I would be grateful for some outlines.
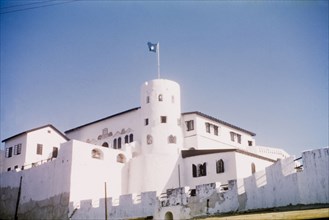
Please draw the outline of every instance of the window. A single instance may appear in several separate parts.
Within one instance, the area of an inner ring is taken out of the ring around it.
[[[118,154],[117,157],[117,162],[121,163],[125,163],[126,161],[126,157],[122,154]]]
[[[6,169],[8,170],[6,171],[11,171],[11,167],[10,167]]]
[[[253,144],[253,142],[252,141],[248,141],[248,146],[252,146]]]
[[[21,154],[21,150],[22,144],[18,144],[14,146],[14,154],[17,155]]]
[[[168,138],[168,143],[176,143],[176,136],[170,135]]]
[[[163,101],[163,95],[161,93],[158,97],[158,101]]]
[[[121,137],[119,137],[118,140],[118,149],[121,149]]]
[[[217,161],[216,164],[216,172],[219,173],[224,173],[224,161],[221,159]]]
[[[107,142],[106,143],[105,141],[102,145],[103,147],[107,147],[108,149],[109,145]]]
[[[133,134],[130,134],[129,137],[129,142],[133,142],[134,140]]]
[[[215,126],[214,124],[214,135],[218,136],[218,126]]]
[[[210,133],[210,123],[205,123],[206,127],[206,132],[209,133]]]
[[[103,152],[99,149],[93,149],[91,153],[92,153],[92,158],[99,159],[103,159]]]
[[[234,132],[230,132],[231,140],[231,141],[235,142],[239,142],[237,143],[241,144],[241,135]]]
[[[185,122],[187,127],[187,131],[195,130],[194,129],[194,120],[190,120]]]
[[[52,158],[57,158],[58,154],[58,148],[57,147],[53,147],[52,156]]]
[[[206,161],[205,163],[196,165],[194,164],[192,164],[192,175],[193,177],[197,177],[206,176],[207,175],[206,166]]]
[[[129,136],[127,134],[124,139],[125,139],[125,144],[129,143]]]
[[[8,147],[10,148],[6,148],[5,157],[8,158],[12,157],[12,155],[13,147]]]
[[[147,118],[143,121],[145,122],[145,126],[147,126],[149,123],[149,119]]]
[[[148,95],[146,98],[146,103],[150,103],[150,97]]]
[[[252,163],[251,166],[251,171],[253,175],[256,171],[256,167],[254,163]]]
[[[17,172],[18,168],[18,166],[17,164],[14,168],[14,170],[16,170]]]
[[[167,121],[167,117],[165,116],[161,116],[160,121],[161,119],[161,123],[166,123]]]
[[[117,149],[117,139],[114,139],[113,142],[113,148],[116,149]]]
[[[104,128],[102,131],[102,135],[104,136],[108,134],[108,128]]]
[[[37,152],[35,152],[39,155],[42,155],[43,145],[41,144],[37,144]]]
[[[149,145],[153,143],[153,139],[151,135],[147,135],[147,139],[146,137],[147,141],[148,146]]]

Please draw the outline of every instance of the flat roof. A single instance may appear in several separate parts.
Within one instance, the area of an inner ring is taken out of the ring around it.
[[[226,122],[216,118],[203,113],[198,111],[192,111],[194,112],[190,112],[182,113],[182,115],[194,114],[204,117],[208,119],[219,123],[227,126],[240,131],[251,135],[252,136],[256,136],[256,134],[255,133],[244,129],[239,127]]]
[[[65,139],[68,141],[69,139],[66,135],[61,132],[51,124],[47,124],[47,125],[42,126],[28,130],[24,131],[20,133],[10,137],[3,140],[1,141],[4,142],[5,142],[9,140],[17,137],[21,135],[41,129],[48,127],[50,127],[54,130]]]

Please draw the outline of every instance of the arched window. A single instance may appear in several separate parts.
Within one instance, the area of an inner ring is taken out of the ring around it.
[[[163,219],[168,220],[173,220],[174,218],[173,217],[173,213],[169,211],[167,212],[166,213],[164,217],[166,217]]]
[[[129,137],[129,142],[133,142],[134,140],[133,134],[130,134]]]
[[[121,137],[119,137],[118,140],[118,149],[121,149]]]
[[[216,172],[219,173],[224,173],[224,161],[221,159],[217,161],[216,164]]]
[[[114,139],[113,142],[113,148],[116,149],[117,149],[117,139]]]
[[[102,145],[103,147],[107,147],[108,149],[109,145],[107,142],[106,143],[105,141]]]
[[[256,167],[254,163],[252,163],[251,166],[251,170],[252,174],[256,172]]]
[[[168,138],[168,143],[176,143],[176,136],[170,135]]]
[[[196,165],[194,164],[192,164],[192,176],[195,177],[206,176],[207,174],[206,161],[205,163]]]
[[[163,101],[163,95],[161,94],[159,94],[158,99],[158,101]]]
[[[92,158],[99,159],[101,159],[102,161],[103,157],[103,153],[100,149],[96,149],[96,148],[92,150],[91,154]]]
[[[153,139],[151,135],[147,135],[147,139],[146,137],[147,141],[147,145],[148,143],[149,145],[153,143]]]
[[[198,173],[199,175],[197,176],[206,176],[207,174],[206,167],[206,163],[202,163],[204,164],[199,164],[198,167]]]
[[[193,177],[197,177],[197,168],[195,164],[192,164],[192,175]]]
[[[117,157],[117,162],[121,163],[125,163],[126,162],[126,158],[125,155],[121,154],[118,154]]]
[[[129,136],[127,134],[125,137],[125,144],[128,143],[129,143]]]

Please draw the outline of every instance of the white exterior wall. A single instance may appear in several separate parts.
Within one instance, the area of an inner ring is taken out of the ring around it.
[[[217,153],[190,157],[183,159],[184,167],[184,176],[183,181],[184,179],[183,185],[192,187],[190,188],[195,188],[195,186],[207,183],[217,182],[221,182],[223,184],[227,184],[229,180],[237,179],[237,172],[236,168],[235,159],[236,152],[228,152],[224,153]],[[207,163],[207,176],[193,177],[192,172],[192,164],[196,165],[205,163]],[[216,161],[220,160],[221,158],[224,163],[224,173],[216,173]]]
[[[141,156],[135,157],[130,161],[129,168],[129,193],[138,193],[150,191],[156,191],[157,195],[159,195],[167,189],[179,187],[178,167],[179,161],[179,157],[174,155],[155,154],[155,155],[146,154]]]
[[[60,144],[66,142],[67,140],[50,126],[47,126],[30,132],[28,132],[13,138],[7,140],[5,144],[5,148],[13,147],[12,157],[6,158],[3,165],[4,167],[3,172],[8,171],[6,170],[10,167],[12,171],[16,165],[18,167],[17,171],[21,170],[22,166],[24,166],[24,169],[31,167],[32,163],[40,162],[40,161],[49,159],[52,157],[53,147],[57,147],[59,152]],[[14,154],[14,146],[18,144],[22,144],[21,150],[21,154],[17,155]],[[40,155],[37,154],[37,144],[42,144],[42,154]]]
[[[178,149],[181,149],[183,145],[183,138],[181,124],[180,87],[177,83],[169,80],[161,79],[157,79],[144,83],[141,88],[141,115],[142,135],[141,140],[143,153],[178,154]],[[170,135],[173,135],[176,139],[175,143],[168,143],[168,139]],[[147,137],[148,135],[152,136],[152,143],[147,143]],[[161,118],[163,115],[167,118],[165,123],[161,123]],[[148,125],[145,125],[145,119],[148,119]],[[159,96],[162,96],[161,100],[159,100]]]
[[[184,123],[184,133],[185,141],[184,148],[188,149],[192,148],[199,149],[227,149],[240,148],[245,149],[248,145],[248,141],[252,141],[253,145],[255,145],[255,139],[251,135],[222,124],[204,117],[198,115],[194,113],[195,114],[188,114],[184,115],[183,119]],[[233,132],[241,135],[241,144],[236,141],[232,142],[230,132]],[[187,130],[185,122],[190,120],[194,120],[194,130],[188,132]],[[213,125],[218,126],[218,135],[214,134],[213,126],[210,127],[210,134],[206,130],[206,123],[209,123]]]
[[[119,150],[115,150],[74,140],[67,143],[68,147],[72,147],[72,168],[71,179],[70,200],[73,204],[73,208],[77,208],[81,200],[93,200],[93,207],[98,207],[99,199],[105,197],[105,181],[107,186],[107,196],[117,198],[121,195],[127,193],[127,162],[131,157],[131,155],[127,154],[123,151]],[[99,149],[102,153],[102,159],[92,158],[92,149]],[[117,162],[117,156],[120,154],[124,155],[126,159],[126,163],[121,163]]]
[[[60,147],[60,144],[66,142],[67,140],[60,135],[53,129],[50,127],[44,127],[46,128],[39,129],[34,131],[27,134],[26,157],[24,165],[28,165],[38,161],[44,160],[48,159],[52,157],[53,147],[57,147],[59,151]],[[42,154],[40,155],[37,154],[37,144],[42,144]]]
[[[11,140],[6,141],[5,145],[5,149],[10,148],[8,147],[13,147],[12,157],[8,158],[5,158],[5,151],[4,154],[3,169],[0,171],[5,172],[6,172],[8,168],[11,168],[12,171],[17,164],[19,171],[21,168],[25,163],[26,158],[26,154],[28,153],[27,149],[27,145],[26,143],[27,135],[25,134],[23,134],[15,138],[9,139]],[[17,155],[14,154],[14,146],[20,144],[22,144],[21,150],[21,154]]]
[[[93,144],[99,145],[101,146],[104,142],[108,143],[110,148],[114,147],[113,146],[113,140],[121,137],[122,141],[122,146],[124,143],[124,139],[125,135],[134,134],[134,141],[140,142],[140,109],[135,110],[120,114],[114,117],[102,120],[96,123],[92,123],[83,127],[77,129],[66,133],[69,138],[85,142],[89,142]],[[112,135],[103,135],[103,129],[108,129],[108,134],[112,133]]]
[[[255,164],[256,172],[263,170],[265,170],[265,168],[273,164],[273,162],[266,160],[261,159],[243,154],[237,153],[239,154],[236,154],[235,162],[237,169],[236,179],[244,178],[249,176],[253,174],[252,173],[251,164],[253,163]]]

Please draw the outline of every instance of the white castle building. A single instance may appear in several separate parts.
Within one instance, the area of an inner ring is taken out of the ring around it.
[[[45,204],[52,204],[53,210],[51,216],[55,218],[104,218],[103,212],[95,212],[91,215],[85,214],[79,217],[79,210],[83,210],[81,201],[90,201],[91,205],[89,209],[99,207],[102,199],[113,198],[118,198],[128,194],[135,195],[148,192],[154,192],[155,197],[159,198],[171,189],[189,187],[188,194],[192,195],[196,193],[197,187],[203,184],[220,183],[221,189],[228,190],[230,181],[248,177],[257,172],[261,172],[278,161],[290,157],[283,149],[257,146],[254,133],[200,112],[181,112],[181,106],[180,87],[178,83],[164,79],[156,79],[145,83],[141,86],[140,106],[69,130],[64,134],[51,125],[47,125],[20,133],[4,140],[5,144],[5,151],[2,155],[1,162],[1,185],[3,202],[1,203],[2,217],[22,216],[29,218],[44,216],[31,207],[31,201],[41,201]],[[135,214],[111,214],[120,218],[147,217],[135,210]],[[24,194],[17,199],[9,196],[12,190]],[[151,204],[155,200],[150,200],[151,216],[155,208]],[[120,199],[120,205],[124,204],[124,200]],[[111,206],[115,205],[115,200],[111,201]],[[178,218],[172,216],[167,218]]]

